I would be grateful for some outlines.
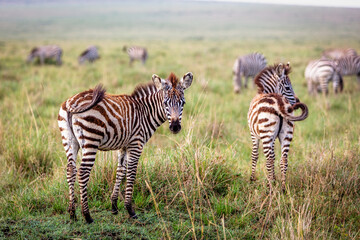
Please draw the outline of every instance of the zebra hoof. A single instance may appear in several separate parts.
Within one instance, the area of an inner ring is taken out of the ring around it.
[[[85,219],[88,224],[90,224],[94,222],[95,221],[91,218],[90,213],[85,213],[87,214],[84,214]]]
[[[112,210],[111,212],[113,215],[117,215],[118,213],[117,201],[112,201]]]
[[[130,216],[131,219],[138,219],[138,217],[135,213],[134,215]]]

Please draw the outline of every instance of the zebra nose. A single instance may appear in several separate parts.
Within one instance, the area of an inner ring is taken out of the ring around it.
[[[175,134],[179,132],[181,129],[181,125],[179,119],[172,121],[171,122],[169,126],[170,130]]]

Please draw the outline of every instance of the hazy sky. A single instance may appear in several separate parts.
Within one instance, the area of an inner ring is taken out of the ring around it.
[[[360,0],[212,0],[215,1],[239,2],[260,3],[269,3],[280,4],[301,5],[319,6],[338,7],[353,7],[360,8]]]

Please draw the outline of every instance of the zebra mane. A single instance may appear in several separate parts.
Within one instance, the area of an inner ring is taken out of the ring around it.
[[[266,86],[273,85],[277,85],[277,81],[282,73],[281,71],[284,70],[285,75],[287,75],[291,72],[291,68],[289,64],[285,64],[279,63],[277,64],[272,65],[274,66],[269,66],[264,69],[255,77],[254,82],[257,85],[258,89],[258,93],[269,93],[269,88]]]
[[[150,82],[146,84],[141,84],[137,85],[131,95],[131,97],[139,98],[153,94],[157,92],[157,90],[155,84],[152,82]]]

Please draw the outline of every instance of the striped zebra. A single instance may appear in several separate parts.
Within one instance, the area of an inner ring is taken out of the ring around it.
[[[68,162],[67,167],[67,180],[69,187],[69,211],[71,219],[76,219],[75,210],[74,186],[77,172],[76,161],[79,148],[82,148],[82,159],[79,170],[79,179],[82,213],[87,223],[93,222],[89,212],[87,192],[87,186],[91,170],[94,164],[97,151],[120,150],[115,185],[111,197],[113,215],[118,213],[117,203],[121,181],[126,177],[125,206],[131,218],[136,219],[137,217],[132,206],[132,197],[138,162],[144,146],[161,124],[168,120],[171,132],[178,133],[181,129],[181,123],[183,108],[185,103],[184,92],[192,83],[193,75],[189,71],[180,81],[172,72],[165,81],[154,74],[152,78],[153,83],[137,86],[131,95],[115,95],[107,94],[101,86],[77,94],[70,98],[61,105],[58,117],[58,124],[61,132],[63,145],[65,149]]]
[[[44,64],[46,59],[52,59],[52,58],[56,60],[57,65],[61,65],[62,63],[61,59],[63,51],[59,46],[55,45],[44,45],[46,46],[34,47],[31,51],[29,55],[28,54],[27,63],[33,62],[32,61],[36,58],[37,58],[41,61],[40,62],[42,66]]]
[[[86,49],[86,50],[81,53],[78,59],[79,64],[81,65],[85,63],[87,61],[91,63],[95,61],[100,58],[97,47],[95,46],[91,46]]]
[[[242,87],[242,82],[241,78],[245,76],[245,82],[244,87],[247,88],[248,80],[249,77],[254,77],[261,71],[266,67],[267,63],[266,59],[262,54],[258,53],[250,53],[252,54],[245,55],[237,58],[233,66],[233,77],[234,91],[235,93],[239,93]]]
[[[323,55],[323,57],[336,60],[344,57],[353,56],[357,56],[357,53],[355,49],[351,48],[346,48],[344,49],[338,48],[334,49],[329,49],[324,51],[322,55]]]
[[[336,65],[336,68],[341,75],[344,76],[353,75],[357,75],[357,80],[360,87],[360,56],[351,56],[347,57],[341,58],[335,61]]]
[[[293,137],[294,125],[293,121],[300,121],[306,119],[308,115],[308,111],[307,106],[299,101],[294,92],[288,75],[290,71],[289,62],[287,65],[279,64],[265,68],[262,72],[257,75],[255,79],[255,83],[258,88],[258,93],[252,100],[248,113],[248,121],[253,145],[252,152],[252,166],[251,181],[256,181],[255,172],[258,156],[258,151],[260,139],[262,141],[264,153],[266,157],[266,166],[268,173],[268,185],[271,190],[271,182],[275,180],[274,161],[275,161],[274,142],[278,137],[281,145],[281,159],[280,163],[281,173],[282,190],[285,191],[285,185],[289,147]],[[293,111],[301,107],[302,113],[300,116],[294,116]]]
[[[334,93],[340,93],[343,89],[343,78],[337,70],[336,63],[332,60],[322,58],[322,59],[310,61],[305,70],[305,77],[307,82],[308,90],[309,94],[316,94],[317,92],[321,92],[324,94],[328,94],[328,85],[331,80],[333,83],[333,87]]]
[[[140,60],[144,65],[148,57],[148,53],[146,48],[137,46],[134,46],[130,47],[124,46],[123,49],[123,51],[127,52],[130,62],[129,60],[129,65],[132,66],[133,61],[138,60]]]

